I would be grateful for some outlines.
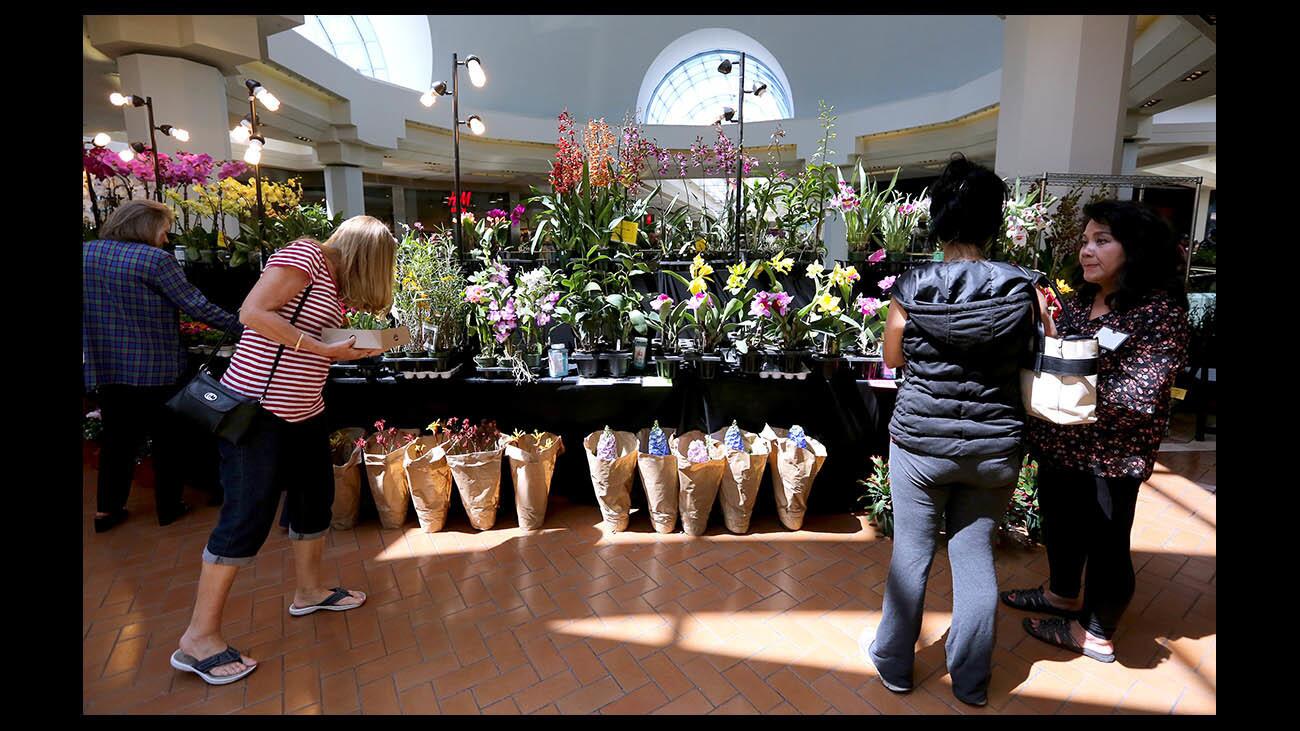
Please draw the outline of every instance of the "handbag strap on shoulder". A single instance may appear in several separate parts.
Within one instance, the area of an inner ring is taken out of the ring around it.
[[[287,346],[282,344],[277,348],[277,353],[267,377],[266,383],[262,395],[258,400],[261,401],[265,399],[269,391],[273,376]],[[313,285],[309,283],[302,291],[300,299],[289,321],[291,325],[296,323],[298,317],[310,294]]]

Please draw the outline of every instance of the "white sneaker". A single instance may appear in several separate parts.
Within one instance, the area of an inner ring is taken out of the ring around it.
[[[889,690],[896,693],[906,693],[911,691],[912,687],[901,686],[893,684],[885,679],[876,666],[870,655],[870,646],[875,637],[875,633],[872,627],[866,626],[859,635],[858,644],[861,656],[865,663],[869,665],[876,670],[876,673],[882,684]]]

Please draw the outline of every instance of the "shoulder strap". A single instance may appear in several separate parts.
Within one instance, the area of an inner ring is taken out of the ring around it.
[[[277,354],[272,366],[268,374],[265,387],[262,395],[259,401],[265,399],[268,393],[272,378],[284,353],[286,345],[282,343],[277,350]],[[298,317],[312,289],[312,285],[309,283],[301,294],[300,300],[293,313],[290,319],[290,324],[295,324]]]
[[[1033,339],[1030,343],[1028,368],[1036,372],[1041,372],[1044,357],[1046,336],[1042,318],[1042,312],[1038,298],[1037,286],[1041,280],[1046,280],[1046,276],[1042,273],[1019,265],[1015,265],[1030,281],[1034,288],[1031,294],[1031,305],[1035,330]],[[1051,287],[1055,292],[1055,286]]]

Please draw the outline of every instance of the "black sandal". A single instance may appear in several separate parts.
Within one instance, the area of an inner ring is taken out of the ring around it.
[[[1069,624],[1071,620],[1067,619],[1040,619],[1036,629],[1030,618],[1025,618],[1022,624],[1029,635],[1048,644],[1068,650],[1091,658],[1104,663],[1113,663],[1117,659],[1113,653],[1103,654],[1076,644],[1070,633]]]
[[[1079,610],[1062,609],[1053,605],[1046,599],[1044,590],[1042,586],[1030,589],[1000,592],[1000,598],[1003,603],[1013,608],[1023,611],[1046,614],[1072,619],[1078,616]]]

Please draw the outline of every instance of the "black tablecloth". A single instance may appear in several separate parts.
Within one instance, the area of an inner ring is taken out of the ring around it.
[[[821,512],[847,510],[861,490],[855,482],[868,474],[870,456],[887,453],[887,425],[893,406],[895,391],[870,387],[843,369],[830,383],[811,373],[806,380],[777,380],[725,375],[705,382],[684,371],[670,387],[656,388],[632,384],[578,385],[576,379],[544,379],[531,385],[481,379],[405,380],[354,383],[331,380],[325,391],[326,415],[333,429],[359,425],[371,430],[375,421],[383,418],[389,426],[423,428],[437,418],[495,419],[501,431],[546,429],[563,437],[566,451],[558,460],[552,491],[574,500],[596,504],[581,440],[605,426],[634,433],[658,420],[665,429],[713,431],[730,425],[733,419],[744,429],[758,433],[765,424],[783,428],[798,424],[827,447],[828,456],[809,500],[810,510]],[[771,512],[770,478],[766,477],[759,502],[760,512]],[[503,505],[507,505],[509,481],[503,481]]]

